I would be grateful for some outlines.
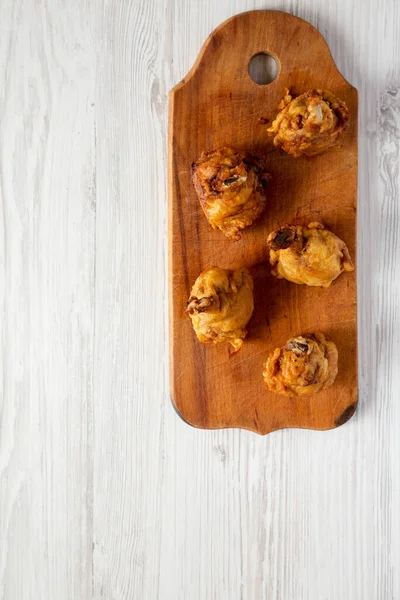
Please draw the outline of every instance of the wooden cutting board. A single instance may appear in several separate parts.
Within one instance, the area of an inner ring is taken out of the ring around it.
[[[324,38],[310,24],[290,14],[274,11],[251,11],[231,18],[218,27],[207,39],[191,72],[170,92],[169,153],[169,221],[170,369],[171,395],[174,406],[184,420],[194,426],[207,429],[240,427],[264,434],[287,426],[323,430],[340,426],[353,415],[357,402],[357,357],[356,272],[343,274],[327,289],[306,287],[275,278],[270,274],[266,241],[268,233],[283,224],[320,221],[345,241],[354,261],[356,249],[357,159],[357,90],[346,81],[337,69]],[[231,241],[207,223],[191,182],[190,168],[203,150],[211,150],[226,145],[266,157],[271,178],[266,212],[257,225],[245,230],[240,241]],[[248,335],[240,351],[232,355],[229,344],[203,345],[198,342],[184,308],[192,286],[201,271],[213,265],[229,268],[250,267],[255,280],[255,310],[248,326]],[[341,139],[340,145],[317,157],[294,159],[274,147],[261,118],[272,122],[286,86],[296,95],[313,88],[330,90],[347,103],[351,114],[350,126]],[[291,336],[316,330],[322,332],[336,343],[339,353],[339,373],[332,387],[309,398],[295,399],[272,394],[263,385],[262,371],[268,352],[285,343]],[[274,82],[260,86],[249,77],[249,59],[261,52],[271,53],[278,61],[279,73]]]

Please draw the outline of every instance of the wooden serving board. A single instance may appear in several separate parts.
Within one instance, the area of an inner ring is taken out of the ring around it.
[[[320,221],[345,241],[354,261],[356,249],[357,159],[357,90],[348,83],[336,68],[328,47],[320,33],[308,23],[292,15],[274,11],[252,11],[235,16],[218,27],[206,41],[191,72],[170,92],[169,166],[169,284],[170,288],[171,394],[175,408],[185,421],[199,428],[241,427],[263,434],[285,427],[296,427],[323,430],[341,425],[353,415],[357,401],[357,357],[356,272],[343,274],[327,289],[306,287],[274,278],[270,273],[266,240],[271,230],[288,223]],[[191,165],[203,150],[211,150],[226,145],[266,157],[271,175],[266,212],[258,223],[244,232],[240,241],[231,241],[207,223],[191,182]],[[203,345],[198,342],[185,309],[192,285],[202,270],[213,265],[229,268],[250,266],[255,280],[255,310],[248,326],[248,335],[240,351],[232,355],[229,344]],[[347,103],[351,114],[350,126],[341,139],[340,145],[317,157],[295,159],[274,148],[265,124],[259,122],[260,116],[272,122],[286,86],[296,95],[313,88],[330,90]],[[336,343],[339,353],[339,373],[332,387],[309,398],[295,399],[269,393],[263,384],[262,371],[268,352],[285,343],[292,335],[319,330]],[[249,76],[248,63],[259,52],[271,53],[279,62],[279,74],[275,81],[267,85],[257,85]]]

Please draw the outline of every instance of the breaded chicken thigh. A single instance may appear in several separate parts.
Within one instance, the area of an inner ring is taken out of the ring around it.
[[[288,225],[271,233],[266,241],[270,249],[270,263],[272,267],[272,274],[279,278],[283,278],[294,283],[315,286],[329,287],[333,281],[344,271],[353,271],[354,267],[345,243],[333,233],[325,229],[323,225],[317,222],[313,222],[306,227],[299,225]]]
[[[269,176],[265,169],[264,161],[245,153],[241,153],[228,146],[211,152],[203,152],[199,159],[192,165],[192,180],[200,202],[206,217],[213,228],[219,228],[228,238],[236,240],[240,238],[240,231],[254,223],[260,216],[265,209],[266,201],[265,191]]]
[[[253,291],[253,278],[247,269],[228,270],[217,267],[211,267],[200,274],[192,288],[191,293],[186,309],[192,321],[192,324],[198,339],[202,343],[215,343],[230,342],[235,351],[239,350],[247,333],[245,328],[252,314],[254,308]]]
[[[310,90],[293,99],[286,89],[286,94],[279,106],[281,110],[278,114],[268,132],[274,136],[274,145],[295,157],[302,155],[312,156],[323,152],[337,144],[349,121],[349,111],[345,103],[326,90]]]
[[[338,371],[338,354],[336,346],[332,341],[327,341],[322,333],[315,333],[297,336],[288,340],[283,348],[277,348],[269,354],[263,373],[264,381],[269,390],[275,393],[295,397],[308,396],[327,388],[334,382]]]

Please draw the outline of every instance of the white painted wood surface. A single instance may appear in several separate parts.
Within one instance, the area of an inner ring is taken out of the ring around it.
[[[286,0],[266,2],[245,0],[3,0],[0,4],[0,289],[1,293],[0,430],[0,600],[132,599],[150,600],[400,600],[400,320],[399,161],[400,139],[400,8],[397,0]],[[187,73],[208,33],[230,15],[254,8],[280,8],[307,19],[325,35],[338,66],[346,78],[360,90],[359,255],[360,406],[353,420],[332,432],[282,431],[264,437],[238,430],[207,432],[189,428],[175,415],[168,397],[166,262],[166,146],[168,90]]]

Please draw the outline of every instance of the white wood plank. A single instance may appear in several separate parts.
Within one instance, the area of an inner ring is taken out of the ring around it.
[[[103,2],[103,11],[99,14],[98,73],[96,92],[97,172],[96,328],[95,333],[94,422],[94,571],[93,592],[95,598],[162,598],[163,591],[159,589],[158,563],[161,531],[160,512],[163,500],[161,490],[164,466],[163,449],[163,417],[166,406],[166,374],[165,269],[166,183],[165,176],[166,153],[164,133],[166,126],[166,86],[164,80],[165,22],[167,7],[163,2]]]
[[[0,6],[0,65],[1,137],[0,141],[1,237],[1,317],[2,367],[0,412],[0,598],[8,600],[90,598],[92,541],[91,520],[91,411],[92,393],[95,205],[94,94],[95,57],[86,2],[50,0],[46,2],[5,0]]]

